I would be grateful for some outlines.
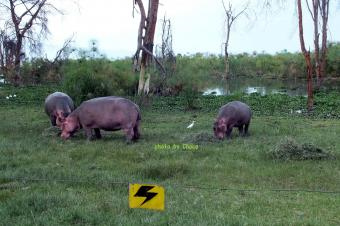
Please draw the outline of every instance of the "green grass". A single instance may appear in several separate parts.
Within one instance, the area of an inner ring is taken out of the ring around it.
[[[64,141],[52,130],[41,104],[19,104],[13,103],[0,106],[0,217],[2,225],[199,225],[340,225],[340,194],[314,193],[300,191],[292,192],[276,192],[275,189],[290,189],[332,191],[340,191],[340,141],[337,134],[340,134],[340,121],[335,119],[324,119],[289,116],[262,116],[256,112],[250,127],[250,136],[245,138],[239,137],[237,131],[233,132],[232,139],[221,142],[210,140],[198,144],[198,150],[186,150],[180,147],[191,137],[212,133],[212,125],[217,109],[194,111],[167,110],[159,108],[144,109],[142,113],[141,138],[137,143],[127,145],[121,132],[105,133],[102,140],[88,142],[80,131],[73,139]],[[336,156],[336,160],[310,161],[276,161],[269,158],[267,153],[275,148],[284,136],[292,137],[298,142],[308,142]],[[166,210],[162,212],[128,208],[128,182],[152,183],[164,186],[166,190]],[[180,145],[179,149],[155,149],[156,144]],[[191,130],[185,127],[193,120],[197,122]],[[241,191],[244,189],[255,189],[258,191]],[[240,191],[222,189],[242,189]],[[12,178],[27,178],[22,180]]]

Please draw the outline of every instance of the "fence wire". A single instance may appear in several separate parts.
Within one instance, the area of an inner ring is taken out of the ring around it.
[[[26,183],[30,182],[53,183],[59,183],[82,184],[91,184],[104,187],[109,185],[114,186],[129,186],[129,184],[156,184],[165,187],[176,187],[186,189],[209,190],[221,191],[245,192],[274,192],[283,193],[281,192],[290,193],[314,193],[331,194],[340,195],[340,190],[324,190],[302,189],[296,189],[274,188],[263,188],[245,189],[239,188],[223,187],[204,185],[181,184],[175,183],[163,183],[151,182],[146,183],[122,181],[109,180],[103,181],[99,181],[84,179],[65,178],[63,179],[37,178],[13,177],[0,177],[0,181],[8,181],[0,185],[0,190],[6,189],[10,189],[19,186],[18,184],[13,184],[13,182],[19,182]]]

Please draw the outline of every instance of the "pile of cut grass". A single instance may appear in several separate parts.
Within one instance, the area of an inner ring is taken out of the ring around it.
[[[197,133],[189,134],[183,138],[183,142],[185,143],[200,144],[206,144],[218,142],[219,140],[214,137],[212,133],[204,132],[201,132]]]
[[[297,141],[290,137],[286,137],[282,139],[281,139],[274,149],[270,153],[271,157],[275,159],[287,161],[290,160],[315,160],[336,159],[333,155],[329,153],[324,151],[318,147],[314,145],[309,143],[305,143],[299,144]]]
[[[42,131],[42,136],[45,137],[56,137],[60,135],[61,131],[58,127],[54,126],[50,126],[52,127],[47,128]]]

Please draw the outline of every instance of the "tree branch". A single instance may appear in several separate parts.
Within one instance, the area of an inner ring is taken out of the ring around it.
[[[46,1],[47,0],[42,0],[39,4],[37,9],[36,10],[32,15],[30,19],[25,25],[21,33],[21,35],[24,35],[28,29],[30,29],[33,23],[33,22],[36,18],[39,12],[44,5]]]
[[[23,17],[29,13],[32,15],[31,11],[39,2],[40,1],[36,1],[29,9],[26,4],[23,0],[21,0],[22,4],[25,6],[26,10],[19,18],[18,16],[18,20],[21,21]]]
[[[310,7],[308,0],[306,0],[307,7],[310,14],[312,18],[313,21],[314,19],[314,15]],[[314,0],[312,0],[313,2],[312,1],[313,4],[313,8],[314,6]]]

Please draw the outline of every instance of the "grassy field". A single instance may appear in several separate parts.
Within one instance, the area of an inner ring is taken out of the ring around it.
[[[122,132],[104,133],[103,140],[87,141],[82,131],[78,132],[72,140],[62,141],[51,128],[42,104],[28,103],[1,104],[0,114],[0,225],[250,225],[340,225],[340,193],[308,192],[312,190],[319,191],[340,191],[340,121],[336,119],[327,119],[269,114],[265,115],[255,112],[250,128],[250,137],[239,137],[237,131],[233,132],[232,139],[221,142],[211,139],[213,122],[217,109],[189,111],[174,110],[170,111],[164,107],[155,110],[151,108],[142,110],[141,139],[136,143],[126,144]],[[282,161],[271,159],[268,153],[285,137],[291,137],[300,143],[308,142],[334,155],[335,160]],[[128,208],[128,183],[155,183],[165,187],[166,193],[166,203],[164,212]],[[187,149],[183,148],[183,144],[194,144],[199,148]],[[197,122],[191,130],[185,127],[193,120]],[[159,148],[166,143],[170,148]],[[174,144],[179,145],[179,149],[171,148]],[[275,191],[286,189],[295,191]]]

